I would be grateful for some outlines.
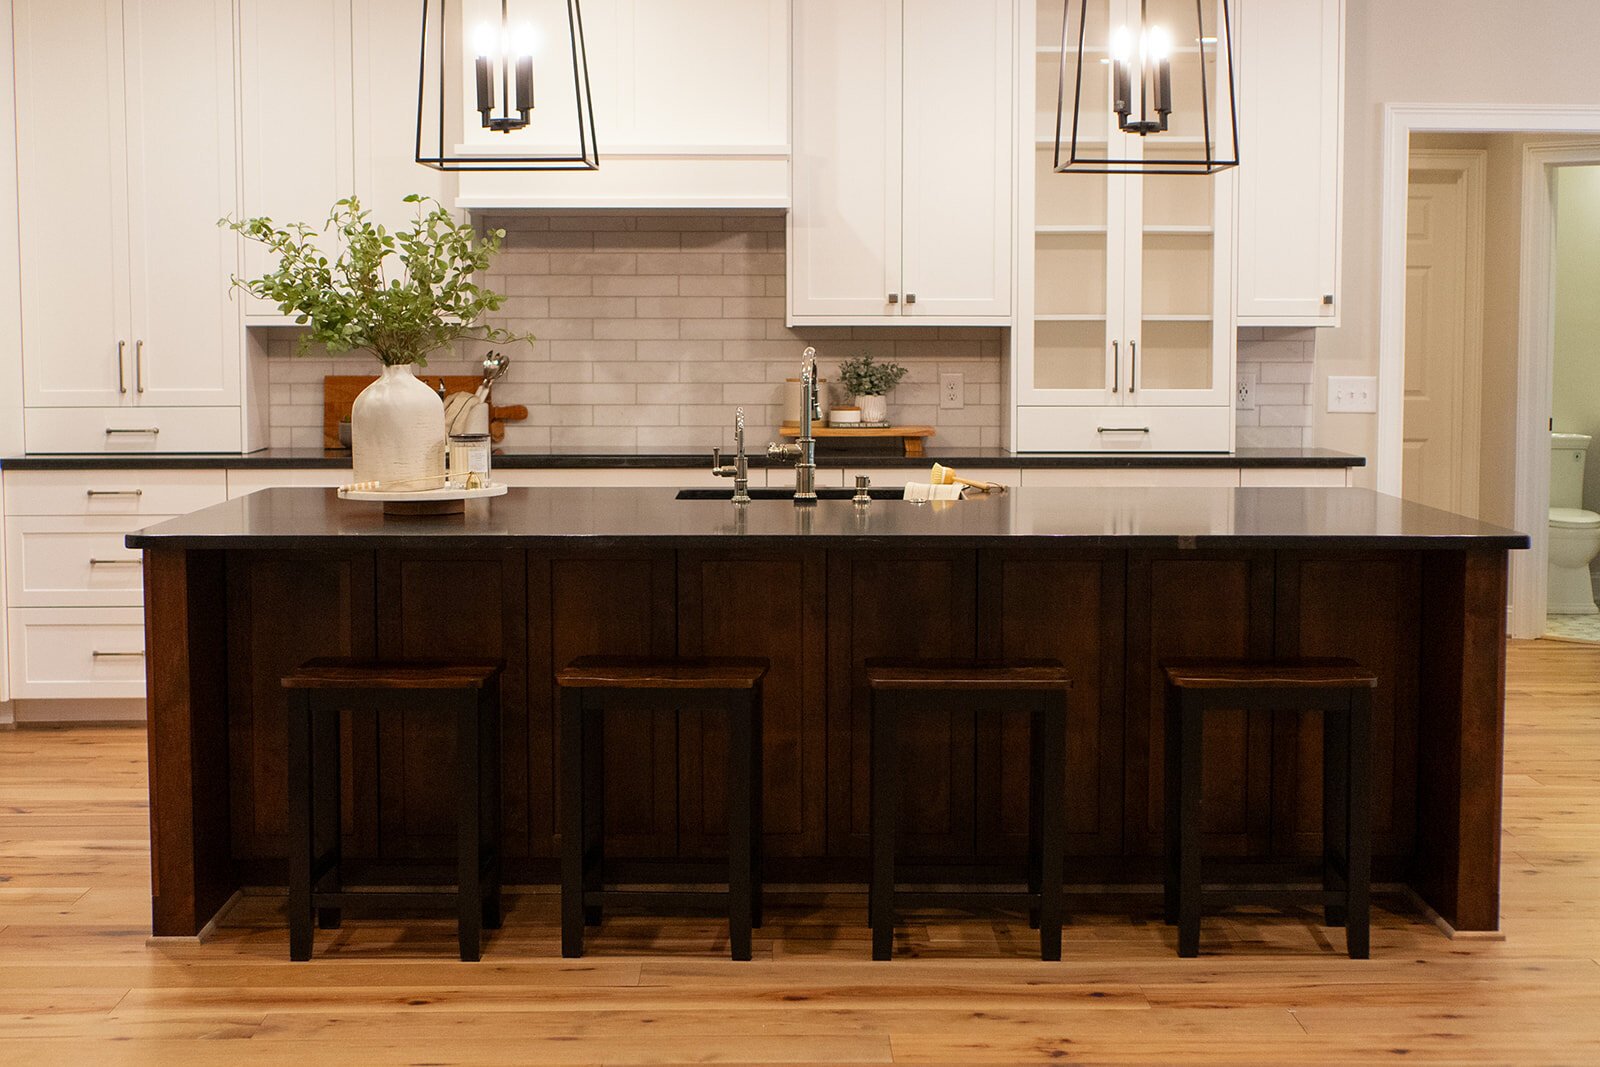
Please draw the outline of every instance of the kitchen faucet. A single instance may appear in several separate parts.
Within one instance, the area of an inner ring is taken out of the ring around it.
[[[747,504],[752,501],[749,493],[748,462],[745,449],[745,410],[741,407],[736,409],[735,420],[735,462],[731,467],[722,463],[722,451],[720,447],[713,449],[713,476],[733,478],[735,487],[732,502],[736,504]]]
[[[820,418],[820,404],[815,347],[807,347],[804,352],[801,373],[801,414],[798,440],[788,444],[768,443],[768,459],[792,461],[796,474],[796,489],[793,500],[796,506],[815,504],[816,441],[813,435],[813,420]]]

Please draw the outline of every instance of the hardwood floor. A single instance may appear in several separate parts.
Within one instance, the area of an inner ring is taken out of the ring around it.
[[[458,963],[449,921],[349,921],[340,932],[320,932],[314,962],[291,965],[276,898],[247,897],[207,943],[149,943],[148,842],[143,731],[105,728],[0,733],[0,1063],[13,1064],[229,1063],[843,1063],[866,1062],[1282,1063],[1401,1062],[1572,1064],[1600,1062],[1600,647],[1542,641],[1512,646],[1509,662],[1502,941],[1448,941],[1398,898],[1378,897],[1370,962],[1345,959],[1342,933],[1317,927],[1311,914],[1242,910],[1206,920],[1200,960],[1175,959],[1174,932],[1156,920],[1156,898],[1070,899],[1062,963],[1040,963],[1025,920],[930,915],[901,930],[893,963],[870,963],[864,893],[777,900],[747,965],[727,960],[725,924],[699,919],[609,918],[584,960],[562,961],[555,895],[522,894],[479,965]]]

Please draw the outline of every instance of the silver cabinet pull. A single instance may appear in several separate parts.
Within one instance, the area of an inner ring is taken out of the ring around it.
[[[1112,394],[1118,393],[1120,388],[1120,341],[1115,340],[1112,342],[1113,362],[1113,379],[1111,389]]]
[[[135,383],[137,393],[143,394],[145,390],[142,353],[144,343],[142,339],[135,342]]]
[[[127,496],[142,497],[143,489],[104,490],[90,489],[85,492],[89,498],[100,497],[122,497]]]
[[[119,339],[117,343],[117,366],[119,393],[124,395],[128,392],[125,379],[125,365],[126,341]]]
[[[110,559],[92,558],[88,561],[91,567],[98,566],[116,566],[139,565],[143,562],[139,559]]]
[[[1137,366],[1137,341],[1130,341],[1130,365],[1129,392],[1131,394],[1135,392],[1137,388],[1138,375]]]
[[[892,305],[898,304],[901,296],[897,293],[889,293],[887,299],[888,303]]]
[[[142,651],[109,651],[93,650],[92,657],[96,659],[107,658],[136,658],[143,659],[146,654]]]
[[[161,429],[154,427],[148,427],[146,428],[108,428],[104,431],[107,436],[124,435],[158,435]]]
[[[1098,434],[1114,434],[1121,433],[1144,434],[1148,434],[1152,431],[1149,426],[1141,427],[1108,427],[1102,426],[1097,428]]]

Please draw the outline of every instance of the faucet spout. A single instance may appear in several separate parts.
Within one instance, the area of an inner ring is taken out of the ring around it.
[[[818,395],[816,352],[814,347],[807,347],[804,352],[801,373],[801,408],[803,415],[799,429],[798,456],[795,464],[796,474],[796,488],[794,503],[798,506],[813,504],[818,500],[815,490],[816,444],[813,429],[814,420],[820,418],[820,399]]]

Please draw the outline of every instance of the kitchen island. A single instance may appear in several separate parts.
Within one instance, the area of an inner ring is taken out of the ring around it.
[[[521,489],[453,518],[397,519],[317,489],[274,489],[219,504],[127,537],[145,555],[154,933],[197,935],[240,887],[286,883],[283,673],[311,656],[502,658],[503,838],[509,883],[555,883],[557,845],[555,669],[581,653],[761,656],[772,663],[766,694],[765,841],[769,882],[832,885],[865,881],[868,816],[865,660],[883,656],[1060,658],[1075,676],[1067,754],[1068,884],[1149,885],[1159,882],[1163,770],[1160,661],[1178,656],[1351,656],[1376,671],[1373,766],[1375,881],[1407,885],[1449,930],[1497,929],[1507,553],[1529,542],[1512,532],[1359,489],[1028,489],[944,505],[757,502],[743,508],[657,489]],[[959,867],[963,876],[1011,880],[1027,839],[1027,720],[932,711],[908,729],[901,756],[917,782],[901,803],[902,852],[929,882]],[[1205,846],[1218,871],[1263,881],[1307,877],[1320,856],[1320,729],[1312,714],[1222,712],[1205,727]],[[660,712],[607,729],[606,847],[619,879],[657,883],[713,878],[723,847],[721,728],[715,721]],[[442,792],[452,733],[398,709],[344,720],[344,855],[379,882],[394,864],[449,857],[454,827]]]

